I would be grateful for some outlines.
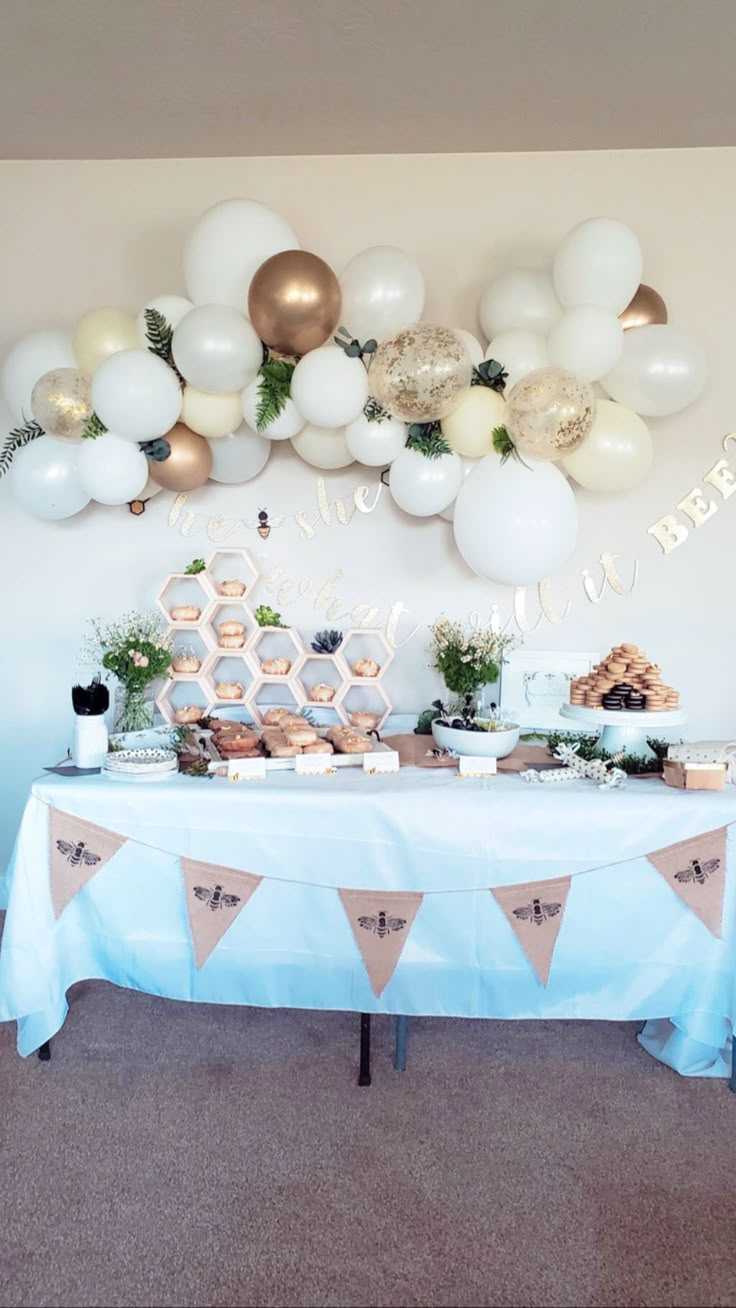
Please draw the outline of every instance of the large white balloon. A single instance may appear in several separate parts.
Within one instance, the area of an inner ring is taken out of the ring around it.
[[[354,457],[347,447],[344,430],[322,427],[308,423],[291,441],[292,447],[303,460],[312,466],[326,470],[337,470],[348,466],[354,462]]]
[[[484,360],[484,350],[479,340],[471,333],[465,329],[454,327],[452,329],[461,340],[465,346],[475,369]]]
[[[266,425],[259,434],[273,441],[290,439],[299,433],[304,426],[306,421],[298,411],[291,397],[287,397],[284,405],[278,416]],[[242,392],[241,400],[243,414],[246,422],[252,430],[258,431],[257,416],[264,379],[259,374]]]
[[[225,394],[211,394],[188,384],[184,389],[182,400],[181,421],[195,433],[209,439],[221,438],[231,434],[238,429],[242,421],[241,395],[238,391]]]
[[[389,491],[398,506],[413,516],[428,516],[440,513],[453,502],[463,481],[464,471],[463,462],[455,452],[428,459],[422,452],[409,447],[401,451],[391,465],[389,476]]]
[[[552,573],[568,559],[574,550],[577,535],[578,517],[574,494],[564,475],[551,463],[528,459],[522,463],[510,457],[504,464],[495,453],[484,458],[462,485],[455,504],[454,532],[457,546],[466,563],[479,575],[498,584],[517,586],[533,583]]]
[[[561,243],[554,259],[553,278],[557,295],[564,306],[595,305],[607,308],[618,314],[629,304],[641,281],[643,266],[643,255],[636,234],[623,223],[610,218],[596,217],[584,221],[568,232]]]
[[[255,378],[263,360],[263,348],[259,336],[247,318],[229,306],[213,304],[197,306],[182,318],[173,335],[172,351],[175,364],[186,380],[199,389],[212,393],[227,393],[244,388]]]
[[[554,325],[562,311],[549,273],[524,269],[511,269],[493,280],[482,295],[479,307],[479,318],[483,332],[489,340],[501,333],[522,329],[546,335]]]
[[[347,264],[341,276],[342,305],[341,320],[351,335],[362,343],[371,338],[380,341],[421,318],[424,307],[425,293],[424,280],[420,269],[414,260],[402,250],[387,246],[377,246],[362,251]]]
[[[61,441],[45,434],[15,452],[8,479],[13,496],[28,512],[41,519],[57,520],[69,517],[83,509],[89,502],[90,497],[81,482],[78,467],[78,458],[81,448],[80,444]]]
[[[595,381],[613,368],[621,354],[624,342],[623,326],[616,314],[607,308],[591,305],[570,308],[561,317],[548,336],[547,347],[550,363],[554,366],[562,368],[584,380]]]
[[[645,416],[666,416],[679,412],[695,401],[704,389],[707,379],[707,362],[701,347],[682,331],[672,326],[656,324],[625,332],[623,349],[617,365],[601,379],[603,387],[613,399]]]
[[[405,446],[408,428],[405,424],[396,419],[387,417],[380,421],[372,420],[362,413],[346,427],[346,446],[355,459],[366,466],[383,467],[391,464]]]
[[[147,333],[147,325],[145,317],[145,311],[150,309],[158,311],[165,318],[168,325],[174,329],[185,315],[194,307],[193,301],[182,296],[174,294],[162,294],[148,301],[136,318],[136,328],[141,345],[148,348],[150,342]]]
[[[651,435],[644,421],[633,411],[612,401],[598,399],[596,403],[596,413],[592,429],[582,444],[562,461],[565,471],[580,485],[591,491],[606,493],[618,493],[632,489],[644,479],[652,466],[654,453]]]
[[[501,333],[491,339],[485,355],[486,359],[493,359],[501,364],[508,375],[505,389],[508,394],[515,384],[533,371],[549,366],[549,359],[545,338],[540,334],[524,329],[516,329]]]
[[[78,455],[78,469],[80,481],[88,495],[97,502],[108,505],[118,505],[130,502],[138,497],[147,483],[149,471],[148,461],[143,453],[130,441],[109,433],[96,439],[89,439],[83,442]]]
[[[22,338],[11,348],[3,364],[1,377],[2,391],[13,421],[21,423],[32,418],[31,395],[35,384],[45,373],[61,368],[77,368],[70,332],[48,329],[33,333]]]
[[[442,433],[453,450],[460,455],[473,459],[480,458],[493,450],[493,429],[506,424],[506,401],[502,395],[489,387],[477,385],[469,387],[454,410],[441,421]]]
[[[256,201],[235,198],[220,202],[205,212],[195,225],[187,240],[184,250],[184,277],[189,297],[197,304],[225,304],[246,313],[251,279],[262,263],[279,252],[301,248],[296,235],[284,218]]]
[[[353,421],[362,411],[368,398],[367,371],[359,358],[349,357],[340,346],[326,345],[305,354],[297,364],[291,379],[291,396],[297,409],[307,422],[320,427],[341,427]]]
[[[142,442],[162,437],[179,420],[182,404],[182,391],[176,374],[162,359],[143,349],[120,351],[110,356],[99,366],[92,379],[91,394],[94,411],[105,426],[117,436],[131,441]]]
[[[272,448],[271,441],[258,434],[244,423],[236,431],[229,435],[211,442],[213,460],[210,477],[213,481],[229,484],[237,484],[245,482],[257,476],[265,466],[270,456]]]
[[[462,458],[463,468],[463,480],[465,480],[474,470],[478,465],[481,459],[470,459]],[[440,512],[439,516],[450,523],[454,521],[456,499],[445,509]]]

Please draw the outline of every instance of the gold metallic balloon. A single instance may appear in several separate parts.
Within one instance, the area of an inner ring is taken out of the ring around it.
[[[33,387],[31,402],[31,409],[34,420],[48,433],[71,442],[81,440],[81,434],[93,411],[92,407],[90,380],[86,374],[74,368],[58,368],[45,373]]]
[[[460,401],[470,384],[472,373],[472,362],[463,341],[449,328],[420,323],[405,328],[383,341],[372,356],[368,377],[370,395],[393,417],[408,422],[423,422],[446,417]]]
[[[170,456],[160,462],[149,460],[149,477],[163,488],[180,492],[196,489],[206,482],[211,471],[213,459],[211,448],[206,439],[192,432],[183,423],[178,423],[163,437],[171,446]]]
[[[530,373],[514,386],[507,398],[506,427],[509,435],[520,453],[541,460],[558,459],[578,448],[591,431],[596,411],[593,391],[588,383],[561,369],[545,368]]]
[[[337,277],[323,260],[307,251],[287,250],[271,257],[259,267],[251,281],[248,298],[248,311],[252,325],[267,346],[285,355],[302,355],[324,344],[336,329],[341,313],[341,291]]]
[[[668,324],[668,313],[666,303],[658,292],[653,288],[645,284],[640,284],[634,296],[628,305],[619,315],[619,320],[622,324],[624,331],[653,324]]]

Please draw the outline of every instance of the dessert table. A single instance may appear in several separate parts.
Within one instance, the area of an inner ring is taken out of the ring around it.
[[[461,779],[453,769],[408,768],[384,777],[349,768],[325,777],[274,773],[265,781],[237,784],[178,775],[154,784],[138,785],[100,775],[69,778],[49,775],[35,782],[25,808],[9,873],[9,904],[0,960],[0,1019],[18,1021],[18,1052],[27,1056],[60,1030],[66,1016],[68,987],[90,977],[179,1000],[430,1016],[636,1020],[648,1022],[639,1039],[649,1051],[682,1074],[727,1075],[731,1032],[736,1010],[736,786],[720,792],[682,792],[657,780],[632,781],[622,790],[602,791],[588,781],[532,788],[515,775]],[[424,892],[392,978],[376,997],[336,889]],[[671,890],[645,853],[726,825],[729,829],[721,940]],[[248,872],[265,878],[203,965],[195,967],[182,882],[181,856]],[[541,984],[489,888],[573,875],[547,985]],[[55,918],[50,893],[50,814],[54,808],[129,838]]]

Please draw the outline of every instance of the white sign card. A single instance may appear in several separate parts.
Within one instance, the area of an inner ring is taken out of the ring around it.
[[[387,749],[363,755],[363,771],[369,775],[391,773],[397,773],[400,769],[399,755],[397,751]]]
[[[303,754],[295,756],[295,770],[297,775],[333,775],[337,771],[331,754]]]
[[[242,759],[228,759],[228,779],[232,781],[265,780],[267,775],[266,761],[264,756],[254,758]]]
[[[477,777],[494,776],[497,772],[497,761],[496,757],[478,756],[459,756],[459,777]]]

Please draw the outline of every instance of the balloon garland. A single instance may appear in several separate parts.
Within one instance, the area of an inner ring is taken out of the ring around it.
[[[86,312],[71,333],[47,329],[27,335],[12,348],[2,368],[2,390],[16,426],[0,454],[0,475],[8,471],[13,496],[34,516],[51,520],[71,517],[91,502],[129,505],[137,514],[158,490],[188,491],[212,481],[239,485],[263,471],[275,441],[287,441],[313,468],[340,469],[355,461],[388,471],[389,492],[402,511],[421,518],[437,514],[450,522],[461,557],[478,575],[509,587],[534,582],[565,563],[575,548],[578,512],[571,481],[595,493],[624,493],[647,476],[655,453],[646,419],[676,413],[697,399],[706,382],[706,362],[698,345],[670,323],[659,292],[641,282],[644,256],[634,232],[613,218],[588,218],[563,237],[550,271],[511,269],[492,280],[480,296],[479,319],[489,349],[466,330],[421,322],[426,290],[420,268],[406,252],[382,245],[361,252],[347,264],[340,279],[318,255],[303,250],[287,221],[256,201],[232,198],[212,207],[196,222],[183,251],[185,295],[153,297],[136,317],[111,306]],[[591,383],[598,381],[609,398],[595,399]]]

